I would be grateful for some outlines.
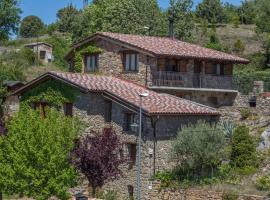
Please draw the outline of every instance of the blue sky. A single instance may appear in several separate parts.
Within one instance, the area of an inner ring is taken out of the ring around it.
[[[77,7],[77,8],[81,8],[83,0],[21,0],[20,2],[20,6],[22,10],[23,11],[22,16],[23,17],[30,15],[34,15],[38,16],[47,24],[54,22],[56,18],[56,13],[59,9],[64,7],[70,3],[71,3]],[[166,8],[169,4],[169,0],[158,0],[159,4],[162,8]],[[235,5],[239,5],[241,1],[242,0],[224,0],[224,2],[229,2]],[[194,5],[198,4],[201,0],[194,0]]]

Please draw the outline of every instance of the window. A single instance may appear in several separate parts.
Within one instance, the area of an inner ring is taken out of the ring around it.
[[[105,122],[111,122],[112,108],[112,102],[111,101],[107,101],[107,104],[104,118],[105,120]]]
[[[63,106],[65,116],[72,116],[73,114],[73,104],[71,103],[65,103]]]
[[[87,72],[93,72],[98,71],[98,55],[94,54],[96,55],[87,55],[85,58],[86,73]]]
[[[46,117],[46,113],[45,110],[46,112],[46,107],[48,107],[48,103],[44,102],[34,102],[36,103],[32,103],[31,107],[36,110],[40,111],[40,115],[44,118]]]
[[[215,74],[220,73],[220,65],[218,64],[208,63],[206,64],[205,73],[208,74],[212,74],[217,75]]]
[[[126,53],[125,56],[125,71],[138,71],[139,64],[137,63],[139,63],[138,60],[138,54],[136,53]]]
[[[128,187],[128,191],[129,197],[131,200],[134,196],[134,187],[131,185],[126,186]]]
[[[136,160],[136,144],[132,143],[128,144],[127,143],[128,153],[128,158],[130,163],[135,164]]]
[[[40,51],[40,59],[44,60],[46,56],[46,51]]]
[[[132,131],[131,128],[131,123],[132,125],[135,121],[135,114],[133,113],[125,113],[125,131]]]

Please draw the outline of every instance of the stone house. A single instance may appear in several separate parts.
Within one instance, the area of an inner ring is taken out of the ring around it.
[[[228,54],[170,38],[123,34],[115,33],[101,32],[93,35],[75,44],[72,49],[65,58],[68,62],[70,67],[70,71],[74,71],[76,59],[76,53],[86,46],[94,46],[102,49],[102,52],[95,53],[85,52],[82,56],[80,62],[82,73],[88,73],[97,72],[106,75],[110,75],[127,79],[132,80],[154,91],[172,94],[183,98],[216,107],[232,105],[237,93],[233,85],[233,64],[248,64],[248,60]]]
[[[147,92],[150,95],[142,99],[143,122],[142,129],[142,169],[141,173],[142,187],[142,197],[146,197],[151,187],[151,178],[155,172],[169,167],[168,158],[170,139],[176,135],[183,125],[193,124],[200,120],[204,120],[210,122],[216,122],[219,118],[219,113],[213,108],[187,100],[168,94],[158,93],[143,86],[124,79],[110,76],[97,76],[85,73],[49,72],[26,84],[12,94],[17,95],[19,99],[24,93],[50,80],[61,82],[79,90],[76,100],[71,103],[64,103],[63,110],[66,115],[74,116],[78,116],[88,125],[85,130],[85,134],[89,133],[89,129],[98,131],[108,126],[112,126],[113,128],[120,137],[123,144],[120,154],[129,158],[129,163],[122,167],[123,177],[113,182],[109,182],[103,187],[117,190],[121,200],[135,195],[136,171],[136,159],[137,151],[136,147],[137,139],[137,132],[131,129],[131,124],[135,122],[138,123],[138,115],[140,104],[140,99],[139,94]],[[39,104],[40,109],[49,105],[45,102],[34,102]],[[10,107],[15,105],[6,105]]]
[[[32,49],[38,56],[38,59],[44,64],[45,64],[49,63],[53,61],[53,49],[52,45],[49,44],[44,42],[38,42],[36,43],[26,44],[25,47],[28,48]]]

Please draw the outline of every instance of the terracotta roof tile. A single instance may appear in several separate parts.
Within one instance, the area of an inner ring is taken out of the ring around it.
[[[217,60],[230,61],[238,63],[246,63],[250,62],[246,59],[218,51],[207,48],[201,47],[201,46],[166,37],[160,37],[148,36],[138,35],[124,34],[105,32],[100,32],[96,34],[107,37],[116,40],[129,44],[142,49],[153,53],[159,56],[173,56],[182,57],[195,58],[199,58],[204,59],[202,58]]]
[[[143,103],[143,108],[147,113],[152,114],[179,114],[202,115],[218,115],[218,112],[213,108],[206,106],[167,94],[160,94],[150,90],[144,87],[125,80],[113,77],[107,76],[98,76],[87,74],[72,73],[62,72],[49,72],[48,74],[72,83],[86,89],[90,91],[95,91],[106,92],[134,106],[139,107],[140,101],[139,94],[145,92],[149,93],[149,96],[144,98]]]

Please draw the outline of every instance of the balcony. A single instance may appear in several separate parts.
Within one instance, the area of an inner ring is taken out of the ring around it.
[[[150,86],[159,86],[174,87],[195,88],[200,88],[219,89],[223,89],[232,90],[233,88],[233,77],[230,75],[215,75],[198,73],[186,72],[180,72],[158,71],[152,71],[152,85]]]

